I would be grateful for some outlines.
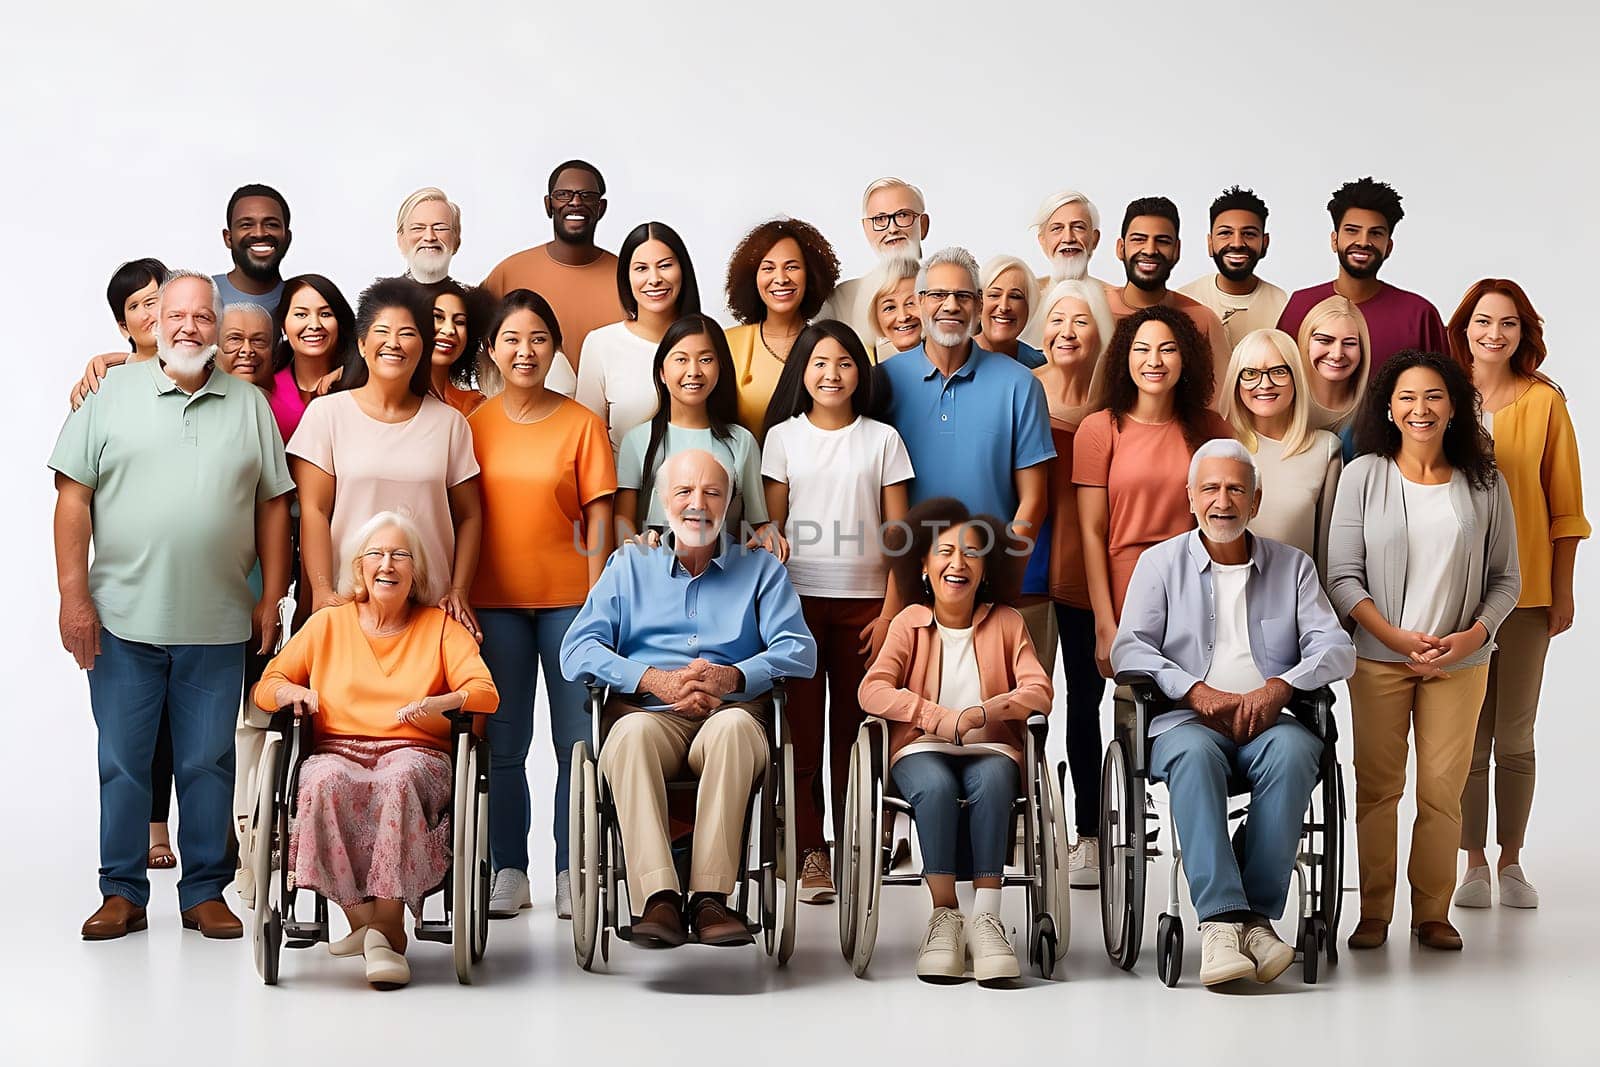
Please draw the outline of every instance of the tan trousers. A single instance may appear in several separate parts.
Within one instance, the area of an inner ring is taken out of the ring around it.
[[[1416,733],[1417,815],[1413,825],[1408,873],[1411,890],[1411,925],[1446,919],[1456,871],[1456,849],[1461,833],[1461,794],[1469,768],[1478,710],[1483,702],[1489,665],[1457,669],[1440,678],[1420,678],[1405,665],[1361,658],[1350,681],[1356,785],[1356,827],[1360,872],[1361,918],[1391,921],[1397,877],[1397,807],[1406,785],[1408,734]]]
[[[614,702],[606,713],[616,716],[600,754],[599,771],[609,784],[620,824],[631,910],[641,914],[651,895],[666,890],[681,891],[673,863],[666,784],[687,774],[698,778],[689,891],[728,894],[734,890],[742,864],[740,848],[751,790],[764,773],[768,750],[764,706],[758,703],[726,704],[702,721],[662,712],[649,712]]]
[[[1059,630],[1053,602],[1045,597],[1038,602],[1018,605],[1017,609],[1024,619],[1025,625],[1036,654],[1047,676],[1054,676],[1059,638]]]
[[[1479,718],[1470,771],[1462,798],[1461,849],[1483,849],[1487,842],[1490,762],[1493,756],[1497,843],[1519,849],[1523,843],[1533,799],[1535,780],[1534,729],[1548,645],[1548,610],[1545,606],[1515,609],[1502,624],[1495,637],[1498,647],[1490,661],[1486,694]]]

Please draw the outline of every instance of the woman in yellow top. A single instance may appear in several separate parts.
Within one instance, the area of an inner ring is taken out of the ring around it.
[[[729,259],[726,283],[728,307],[740,325],[725,331],[736,373],[738,423],[755,435],[758,443],[763,439],[766,413],[789,353],[800,333],[831,295],[838,280],[839,262],[828,240],[811,225],[793,218],[778,218],[759,224],[742,238]]]
[[[1489,907],[1491,890],[1486,847],[1489,800],[1489,765],[1493,756],[1500,898],[1503,906],[1537,908],[1538,894],[1521,869],[1520,856],[1533,796],[1535,775],[1534,726],[1549,640],[1571,627],[1574,616],[1573,578],[1577,543],[1592,531],[1583,513],[1579,453],[1563,394],[1539,369],[1547,355],[1540,319],[1520,285],[1507,279],[1482,279],[1469,289],[1449,321],[1447,332],[1452,357],[1468,370],[1481,397],[1481,418],[1494,440],[1496,462],[1506,482],[1514,515],[1522,586],[1518,604],[1498,630],[1469,775],[1462,797],[1462,848],[1468,852],[1468,870],[1452,901],[1458,907]]]
[[[293,707],[296,716],[315,715],[316,748],[302,765],[287,861],[296,887],[316,891],[342,907],[353,932],[329,948],[335,956],[365,955],[368,981],[384,989],[410,981],[405,957],[405,907],[420,915],[422,897],[442,881],[450,865],[450,711],[493,712],[500,698],[472,635],[435,603],[441,595],[416,525],[398,514],[384,511],[362,526],[350,568],[356,590],[352,600],[317,612],[270,663],[252,695],[263,710]]]

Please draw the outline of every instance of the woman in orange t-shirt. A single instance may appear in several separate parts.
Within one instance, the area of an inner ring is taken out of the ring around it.
[[[584,406],[546,388],[547,375],[561,348],[560,326],[546,299],[527,289],[509,292],[489,321],[478,376],[491,396],[469,419],[481,480],[484,515],[482,550],[470,597],[483,632],[483,654],[504,694],[503,711],[490,721],[490,853],[495,873],[489,908],[491,918],[507,918],[532,904],[527,872],[531,811],[525,764],[533,735],[538,671],[542,663],[558,772],[555,785],[554,826],[557,912],[570,919],[567,838],[571,748],[590,733],[583,684],[563,679],[559,665],[560,644],[611,551],[612,501],[618,484],[606,424]]]

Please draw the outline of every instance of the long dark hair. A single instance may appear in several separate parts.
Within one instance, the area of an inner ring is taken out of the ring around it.
[[[520,311],[530,311],[542,320],[550,337],[554,358],[562,358],[562,332],[553,309],[541,294],[526,288],[510,290],[493,308],[484,329],[477,367],[477,378],[484,392],[499,393],[504,387],[503,375],[493,361],[492,350],[499,333],[510,316]]]
[[[409,381],[410,392],[419,397],[427,397],[431,383],[431,357],[434,341],[433,296],[419,283],[407,277],[378,278],[360,294],[355,324],[355,337],[364,338],[382,312],[391,309],[404,310],[412,316],[423,342],[421,355]],[[367,384],[369,371],[365,360],[357,349],[354,359],[347,364],[337,385],[339,391],[353,390]]]
[[[1492,489],[1498,477],[1491,437],[1479,422],[1479,396],[1466,371],[1447,355],[1406,349],[1387,359],[1375,373],[1359,409],[1354,436],[1355,454],[1374,454],[1392,460],[1399,450],[1402,438],[1400,428],[1390,420],[1391,402],[1400,376],[1407,370],[1419,368],[1435,371],[1443,381],[1454,411],[1444,431],[1443,446],[1446,460],[1465,475],[1474,489]]]
[[[798,336],[785,363],[763,421],[763,436],[776,426],[796,416],[811,411],[814,401],[804,385],[806,367],[817,344],[830,338],[840,345],[855,363],[858,371],[858,384],[850,399],[853,412],[858,416],[870,416],[875,409],[874,375],[873,366],[863,345],[854,329],[837,320],[825,319],[806,326]]]
[[[932,604],[934,597],[921,581],[925,560],[938,537],[953,527],[970,525],[980,530],[983,543],[984,576],[976,592],[975,603],[1010,603],[1019,596],[1028,556],[1010,533],[1002,520],[987,514],[973,515],[964,503],[954,497],[934,497],[921,502],[910,509],[902,522],[889,524],[884,530],[884,547],[895,582],[904,604]]]
[[[699,314],[701,310],[700,297],[695,271],[687,249],[680,236],[667,224],[657,221],[639,224],[628,234],[618,252],[617,281],[619,300],[628,319],[637,319],[638,303],[631,286],[629,271],[632,254],[646,241],[659,240],[669,248],[679,263],[682,275],[675,310],[679,318]]]
[[[434,305],[441,294],[452,294],[463,303],[467,319],[466,335],[462,338],[461,347],[448,369],[448,381],[459,389],[477,388],[477,357],[485,337],[488,323],[495,313],[497,303],[492,293],[480,287],[466,286],[450,277],[431,283],[420,283]]]
[[[339,336],[330,361],[332,366],[345,368],[347,374],[353,360],[360,363],[356,340],[357,334],[355,314],[347,300],[331,280],[321,274],[303,274],[289,279],[284,284],[281,297],[273,315],[273,329],[276,340],[273,353],[273,372],[278,372],[291,363],[294,354],[286,335],[285,326],[293,295],[303,288],[309,287],[319,294],[333,310]],[[428,322],[431,328],[431,306]]]
[[[713,438],[726,444],[733,436],[732,429],[737,423],[737,401],[736,374],[729,346],[722,327],[709,317],[696,313],[678,319],[669,327],[658,346],[653,362],[652,376],[659,404],[650,424],[650,436],[643,460],[641,493],[646,493],[656,454],[664,440],[671,414],[671,398],[663,379],[664,363],[670,351],[687,338],[706,335],[717,358],[718,379],[707,398],[707,414]],[[735,492],[748,487],[731,486]],[[648,509],[641,506],[641,515]]]
[[[1094,406],[1109,411],[1113,423],[1120,432],[1123,418],[1135,407],[1139,392],[1129,368],[1131,349],[1140,328],[1147,322],[1160,322],[1169,328],[1178,346],[1181,364],[1179,377],[1172,390],[1174,416],[1179,423],[1189,450],[1193,451],[1211,437],[1206,428],[1208,407],[1213,393],[1213,360],[1209,344],[1186,313],[1160,305],[1137,310],[1119,322],[1102,356],[1101,369],[1102,394]]]

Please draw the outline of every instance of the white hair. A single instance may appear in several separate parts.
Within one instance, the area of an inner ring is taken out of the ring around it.
[[[943,264],[959,266],[969,274],[974,292],[981,292],[980,273],[979,265],[975,258],[967,249],[957,246],[950,246],[932,253],[923,262],[916,275],[915,288],[918,294],[926,290],[928,272],[931,268]]]
[[[1039,294],[1037,281],[1028,265],[1020,258],[1009,255],[997,255],[984,263],[980,271],[979,284],[980,293],[995,283],[1000,276],[1009,270],[1015,269],[1021,273],[1024,279],[1022,286],[1027,312],[1025,318],[1024,327],[1039,309]]]
[[[232,314],[238,314],[258,316],[264,318],[271,325],[274,315],[263,306],[257,303],[245,301],[241,302],[230,303],[224,306],[222,314],[223,319]]]
[[[163,298],[170,287],[176,282],[187,277],[204,281],[211,291],[214,315],[219,325],[224,311],[223,301],[219,287],[211,276],[194,270],[180,268],[171,270],[158,289],[158,297]]]
[[[379,530],[391,527],[399,530],[413,556],[413,582],[410,599],[425,606],[437,603],[445,590],[433,588],[439,584],[435,578],[427,547],[419,528],[411,518],[397,511],[384,511],[371,516],[348,540],[348,560],[339,592],[346,594],[359,594],[358,599],[363,598],[367,592],[361,565],[361,556]]]
[[[1054,193],[1044,199],[1038,210],[1030,228],[1036,230],[1041,229],[1053,214],[1062,207],[1072,203],[1083,203],[1088,213],[1092,229],[1099,230],[1101,225],[1100,214],[1094,203],[1083,193],[1069,189]]]
[[[925,201],[922,191],[916,186],[900,178],[892,176],[886,176],[873,180],[866,188],[862,197],[862,211],[864,215],[868,209],[868,201],[877,191],[893,188],[904,188],[910,193],[918,213],[926,213]]]
[[[411,213],[424,202],[439,201],[444,203],[450,212],[452,225],[459,242],[461,231],[461,212],[459,206],[450,200],[443,190],[436,187],[423,187],[410,194],[403,202],[397,215],[397,233],[402,232]]]
[[[1058,282],[1051,286],[1039,305],[1039,312],[1045,316],[1061,300],[1069,297],[1082,301],[1088,308],[1100,339],[1100,349],[1093,355],[1097,364],[1109,344],[1115,329],[1116,319],[1111,311],[1102,284],[1086,279],[1069,279]]]
[[[1259,473],[1254,457],[1244,445],[1234,438],[1219,438],[1208,441],[1196,450],[1191,460],[1186,484],[1191,488],[1195,485],[1199,467],[1202,461],[1209,458],[1220,458],[1234,461],[1245,465],[1250,473],[1250,491],[1253,495],[1259,487]]]

